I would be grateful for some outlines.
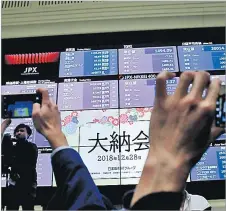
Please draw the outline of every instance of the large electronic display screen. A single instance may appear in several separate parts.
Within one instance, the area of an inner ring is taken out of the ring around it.
[[[51,149],[47,148],[48,149],[43,148],[45,149],[39,149],[39,151],[37,163],[36,167],[37,173],[37,182],[38,186],[52,186],[52,180],[53,172],[51,162]]]
[[[120,104],[120,108],[137,107],[152,107],[154,104],[155,94],[156,80],[154,79],[129,79],[121,78],[123,79],[119,81]],[[167,92],[169,95],[173,94],[177,86],[179,79],[177,78],[173,78],[175,79],[168,80],[167,83]]]
[[[119,185],[138,184],[150,145],[149,141],[149,125],[155,98],[156,80],[157,74],[163,70],[174,72],[176,76],[166,82],[167,95],[173,95],[179,82],[179,76],[183,71],[192,70],[206,70],[210,72],[212,78],[219,78],[224,84],[226,75],[221,71],[225,69],[225,44],[207,45],[178,46],[173,44],[168,46],[116,48],[112,47],[95,50],[85,50],[37,53],[6,54],[3,61],[1,95],[26,94],[36,93],[37,87],[48,88],[50,98],[57,104],[61,114],[62,130],[66,137],[70,146],[80,154],[92,177],[97,185]],[[224,152],[226,133],[217,139],[206,152],[202,158],[192,170],[187,181],[225,180],[225,156]],[[13,136],[13,131],[18,124],[23,123],[28,124],[33,130],[29,140],[37,145],[38,149],[37,173],[38,177],[38,186],[57,186],[51,165],[51,148],[46,139],[34,129],[31,117],[22,119],[14,119],[6,132]],[[6,175],[2,175],[2,186],[6,186]]]
[[[61,83],[59,84],[58,99],[58,105],[60,110],[68,110],[101,109],[118,108],[118,81],[116,80],[112,80],[110,81],[97,81],[83,82]]]
[[[62,129],[71,147],[76,147],[97,185],[101,185],[106,184],[111,185],[125,183],[129,184],[129,177],[139,178],[149,149],[149,121],[152,108],[134,108],[132,109],[120,109],[101,110],[79,111],[65,111],[61,112],[62,125]],[[94,163],[98,164],[99,168],[98,169]],[[136,163],[139,163],[136,168]]]
[[[118,66],[117,49],[108,49],[106,50],[87,51],[67,52],[62,52],[60,56],[60,62],[59,77],[68,77],[89,76],[114,75],[118,75]]]
[[[191,180],[193,181],[197,181],[216,180],[225,180],[226,178],[226,147],[224,146],[218,147],[214,146],[216,147],[210,147],[204,154],[201,159],[192,170],[191,173]]]
[[[8,54],[4,56],[4,61],[2,67],[2,83],[5,84],[10,82],[14,82],[19,84],[23,81],[27,81],[48,80],[55,80],[58,76],[59,68],[60,52],[39,52],[37,53],[28,53],[12,54]]]
[[[37,84],[19,85],[5,85],[1,86],[1,94],[4,95],[11,95],[22,94],[26,95],[27,94],[32,94],[37,92],[35,91],[39,88],[44,88],[48,90],[49,96],[56,104],[57,88],[57,84],[55,83],[52,84]]]
[[[127,74],[154,73],[158,73],[162,71],[177,72],[179,71],[176,46],[169,46],[165,47],[159,47],[139,48],[123,49],[119,49],[119,73],[122,74]]]
[[[188,46],[178,46],[178,55],[179,59],[180,69],[181,72],[185,71],[194,70],[198,71],[217,70],[225,71],[226,67],[226,44],[221,44],[223,45],[208,45]]]

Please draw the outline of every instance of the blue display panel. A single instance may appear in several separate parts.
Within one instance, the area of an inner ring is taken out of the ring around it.
[[[154,105],[155,95],[156,83],[156,79],[142,79],[144,78],[136,79],[126,79],[131,77],[124,77],[119,82],[119,89],[120,97],[119,95],[120,108],[125,108],[146,107],[151,107]],[[167,90],[167,94],[170,95],[174,94],[175,91],[180,78],[176,77],[172,79],[167,81],[166,90]]]
[[[116,80],[111,80],[107,81],[91,81],[83,82],[63,83],[59,83],[58,96],[58,104],[59,110],[73,110],[96,109],[101,109],[118,108],[118,81]]]
[[[224,146],[219,146],[217,147],[209,147],[209,149],[205,152],[200,160],[191,171],[191,181],[197,181],[216,180],[225,180],[226,178],[226,150],[225,152],[226,147]]]
[[[118,66],[117,49],[108,49],[106,50],[97,50],[83,51],[65,52],[61,52],[60,59],[60,64],[59,77],[71,77],[92,76],[113,75],[117,75],[118,73]]]
[[[186,71],[190,71],[194,70],[198,71],[219,70],[225,71],[226,67],[226,51],[225,53],[226,45],[224,44],[218,44],[214,45],[208,45],[188,46],[178,46],[178,53],[180,70],[181,72]]]
[[[119,73],[122,74],[131,74],[152,73],[158,73],[162,71],[177,72],[179,71],[178,65],[177,52],[176,46],[169,46],[165,47],[157,47],[139,48],[123,49],[119,49]]]
[[[222,134],[218,139],[215,140],[224,140],[225,142],[226,138],[226,133]]]

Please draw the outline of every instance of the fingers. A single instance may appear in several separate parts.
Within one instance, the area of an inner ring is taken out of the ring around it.
[[[49,97],[48,90],[47,89],[39,88],[37,89],[37,93],[40,93],[42,96],[42,105],[45,104],[49,104],[50,100],[49,102]]]
[[[181,74],[180,78],[179,83],[176,89],[175,94],[176,97],[179,98],[185,97],[187,94],[189,85],[191,84],[195,77],[195,72],[185,72]]]
[[[37,115],[38,114],[39,114],[41,107],[42,106],[38,103],[34,103],[33,105],[32,116],[33,117]]]
[[[193,82],[191,91],[189,95],[194,99],[201,99],[202,97],[203,92],[204,90],[210,82],[210,74],[206,72],[196,72],[195,75],[194,80]]]
[[[55,102],[51,99],[50,100],[50,106],[51,104],[50,108],[51,106],[53,110],[54,109],[58,111],[60,114],[58,107]]]
[[[11,123],[12,122],[11,119],[7,118],[9,119],[5,119],[2,123],[1,125],[4,126],[8,127]]]
[[[220,89],[220,80],[218,79],[214,79],[210,84],[208,90],[206,98],[197,104],[197,101],[195,105],[198,106],[199,110],[199,113],[201,116],[210,118],[213,122],[214,118],[214,116],[216,108],[216,103],[217,99]]]
[[[56,106],[55,101],[54,103],[53,99],[50,98],[49,100],[50,104]]]
[[[210,102],[208,103],[213,103],[216,107],[216,103],[220,90],[220,80],[216,78],[217,79],[213,79],[210,84],[208,90],[207,95],[205,99],[205,101]]]
[[[163,100],[165,99],[167,95],[166,88],[166,80],[170,79],[174,77],[175,77],[175,73],[167,72],[168,71],[164,71],[159,74],[158,75],[156,79],[156,97],[155,95],[156,100]]]
[[[1,135],[5,132],[6,128],[11,124],[11,119],[5,119],[1,124]]]

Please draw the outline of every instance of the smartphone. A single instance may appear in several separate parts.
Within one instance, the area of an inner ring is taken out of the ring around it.
[[[35,93],[33,94],[28,94],[8,95],[2,95],[2,105],[3,103],[2,110],[2,117],[3,119],[10,118],[28,118],[32,116],[32,113],[33,103],[39,103],[41,104],[42,99],[40,94]]]
[[[226,86],[225,85],[221,85],[221,87],[219,95],[216,103],[216,107],[215,118],[216,126],[219,127],[225,128],[226,114],[226,105],[225,98],[226,94],[225,96],[226,89],[225,91]]]

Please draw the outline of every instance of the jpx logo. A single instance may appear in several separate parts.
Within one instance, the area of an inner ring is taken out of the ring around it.
[[[27,67],[24,72],[25,73],[37,73],[37,67]]]
[[[22,75],[32,75],[39,74],[37,71],[37,67],[26,67],[24,73],[23,71]]]

